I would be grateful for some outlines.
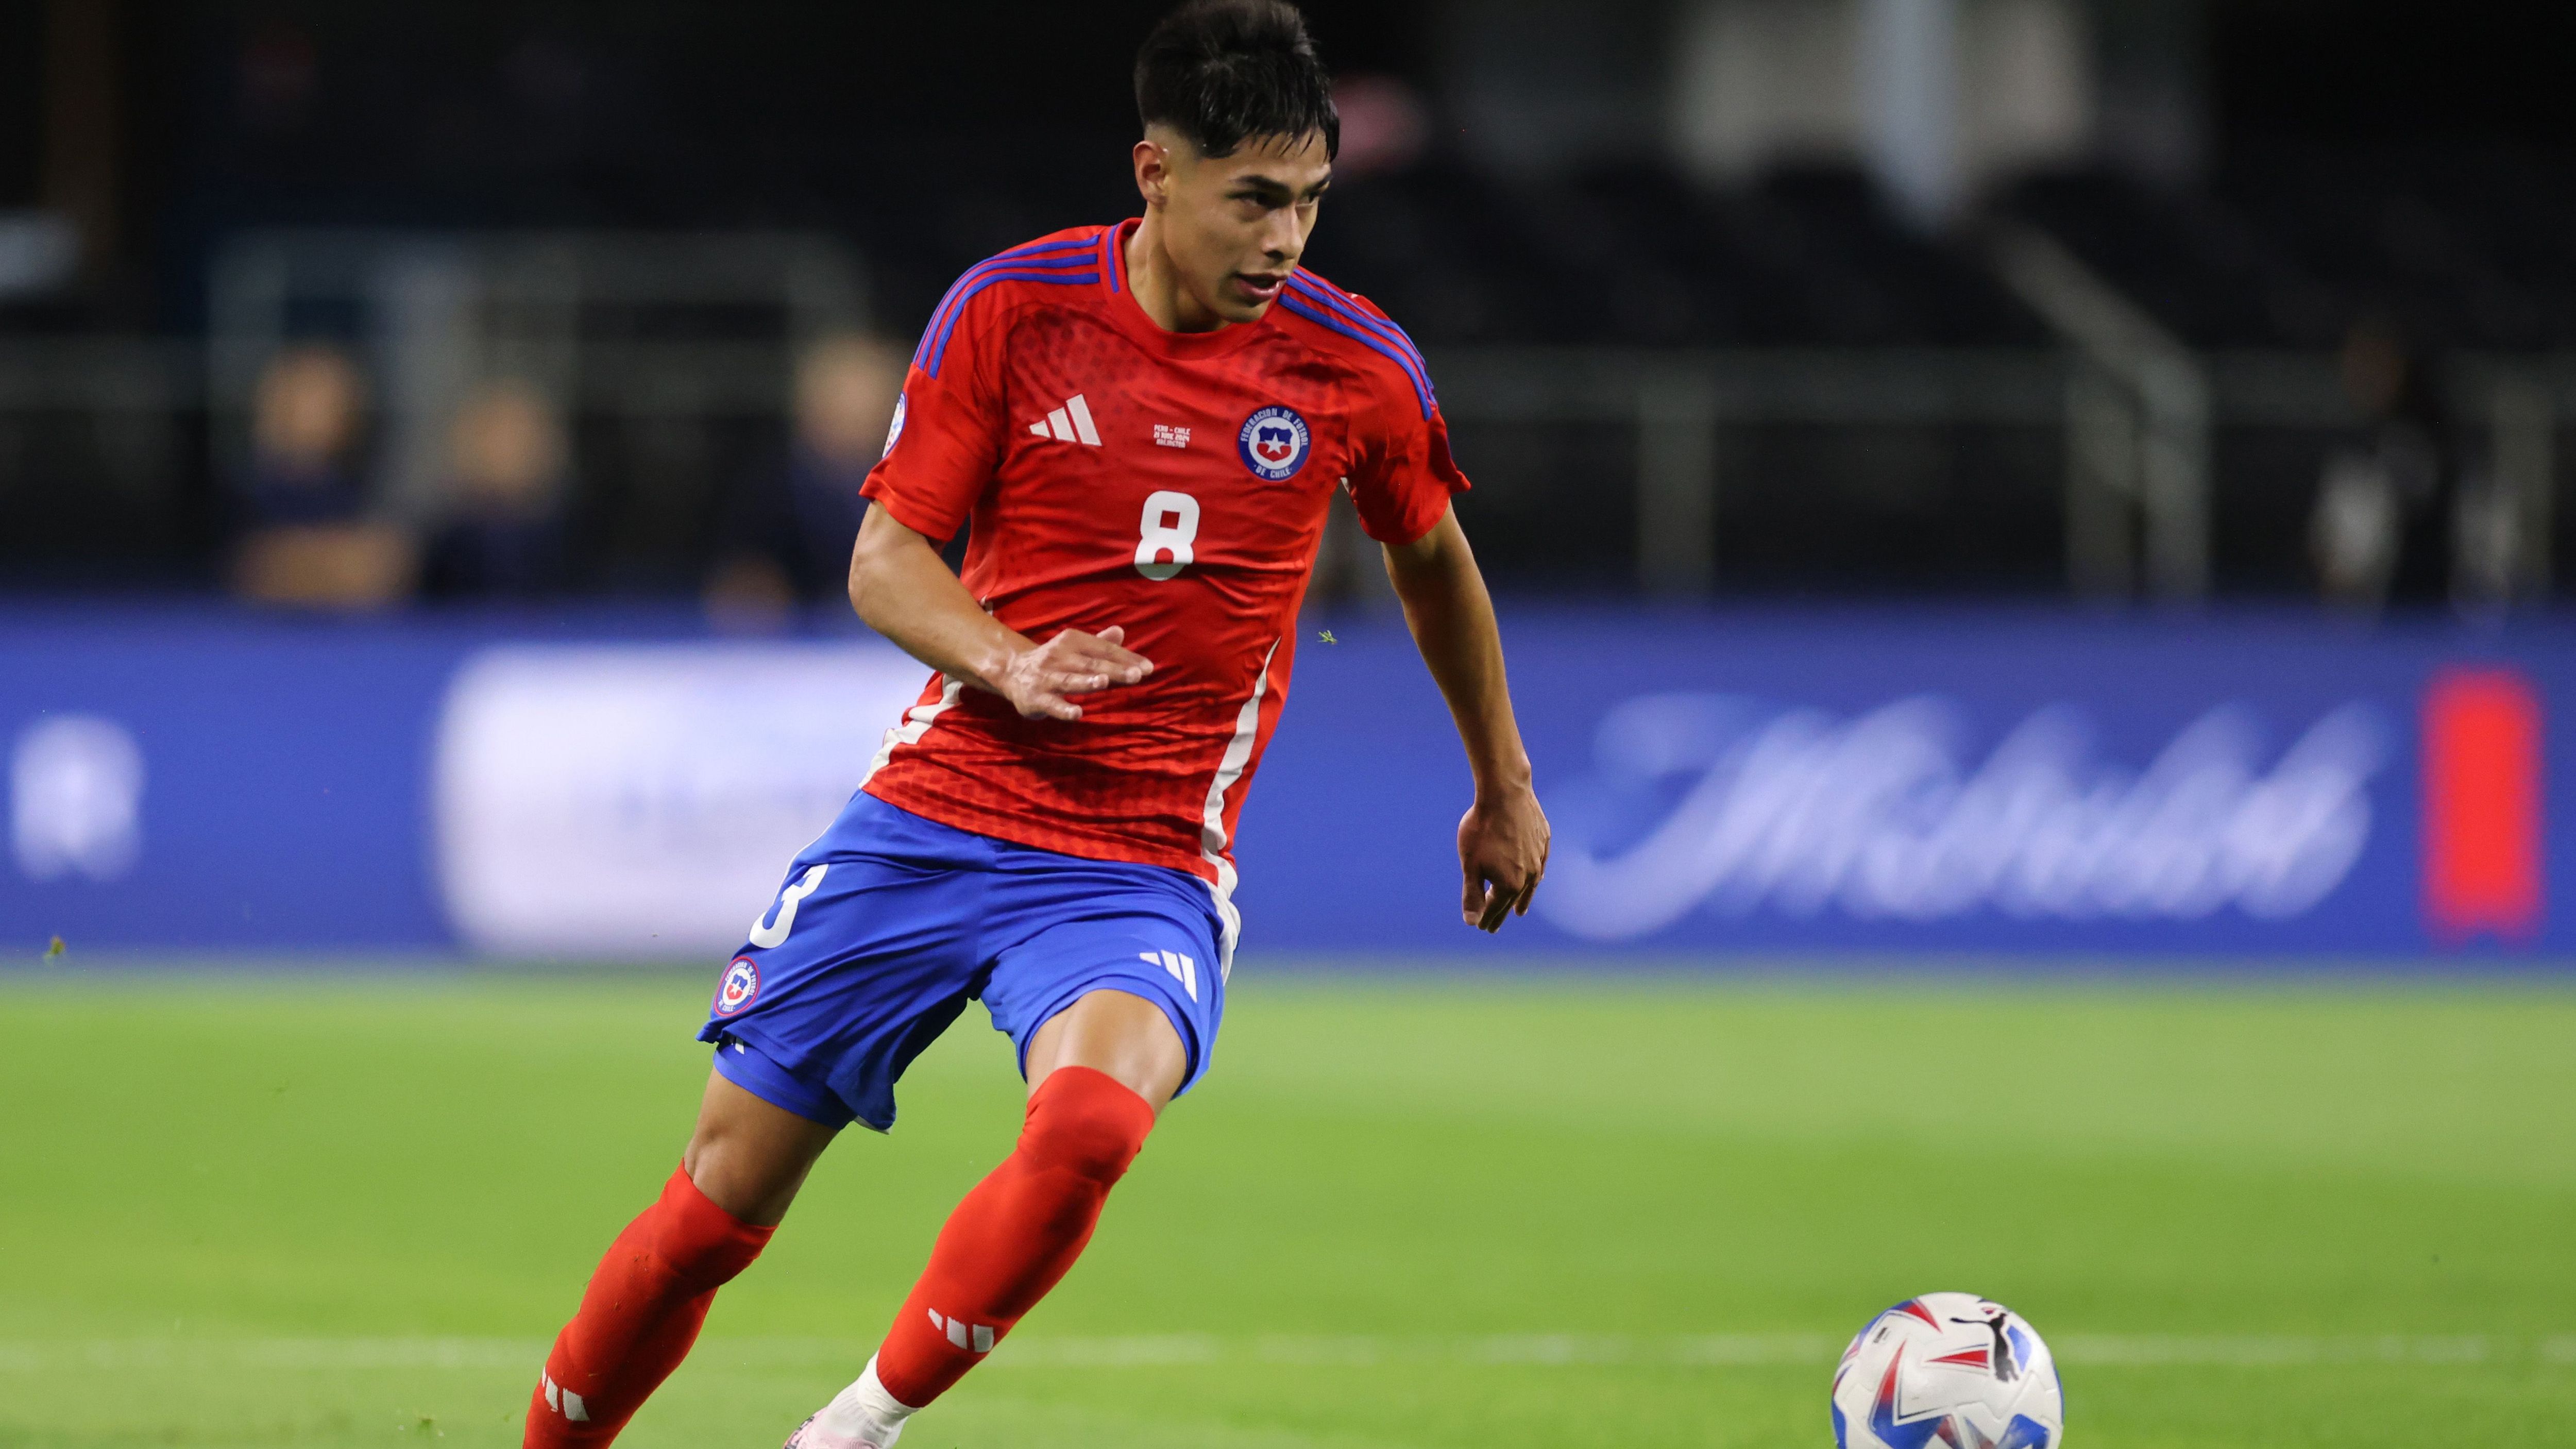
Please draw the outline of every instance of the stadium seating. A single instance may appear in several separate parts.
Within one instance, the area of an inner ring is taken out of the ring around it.
[[[2424,147],[2362,151],[2273,142],[2230,159],[2205,187],[2160,187],[2101,167],[2031,178],[2000,199],[1999,211],[2049,230],[2190,344],[2207,347],[2328,348],[2360,311],[2386,311],[2429,346],[2505,351],[2539,351],[2576,345],[2576,285],[2564,262],[2576,237],[2576,214],[2563,205],[2576,179],[2565,162],[2526,152],[2480,147]]]
[[[1744,349],[2057,348],[2058,339],[1995,279],[1977,245],[1980,221],[2002,217],[2047,231],[2192,347],[2327,353],[2365,312],[2388,313],[2430,349],[2533,353],[2576,346],[2576,279],[2567,270],[2576,178],[2566,160],[2487,147],[2343,150],[2275,143],[2240,148],[2203,184],[2168,186],[2102,166],[2032,175],[2004,188],[1948,236],[1908,228],[1855,168],[1808,164],[1713,188],[1651,158],[1539,177],[1489,175],[1444,155],[1341,182],[1309,259],[1318,270],[1383,305],[1433,354],[1491,345]],[[1721,578],[1756,589],[2050,588],[2057,582],[2062,450],[2046,428],[1969,425],[1822,429],[1785,422],[1734,425],[1721,450],[1728,499]],[[0,553],[26,577],[143,581],[207,580],[227,541],[227,498],[199,442],[213,424],[194,401],[157,429],[151,458],[118,458],[95,418],[58,401],[12,412],[0,433]],[[987,164],[938,171],[893,207],[872,186],[885,158],[854,152],[798,218],[848,238],[865,262],[878,326],[908,335],[964,264],[1061,225],[1131,213],[1135,197],[1113,149],[1097,165],[1027,173]],[[1489,562],[1505,580],[1631,584],[1626,489],[1634,442],[1622,427],[1567,423],[1474,432],[1460,446],[1480,480]],[[585,417],[580,518],[665,518],[669,525],[590,558],[581,573],[601,585],[683,590],[701,571],[695,503],[760,450],[741,426],[684,454]],[[2305,503],[2321,434],[2221,441],[2221,588],[2299,588]],[[134,336],[142,322],[114,297],[13,302],[0,327],[13,340]],[[740,320],[680,307],[651,321],[655,342],[741,342]],[[141,527],[104,528],[106,500],[145,500]],[[642,461],[674,458],[707,476],[657,484]],[[1829,535],[1807,524],[1818,496],[1835,498]],[[2232,520],[2257,497],[2271,500],[2250,533]],[[644,495],[678,486],[671,508]]]

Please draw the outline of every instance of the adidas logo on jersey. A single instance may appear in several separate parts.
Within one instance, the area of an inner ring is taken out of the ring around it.
[[[1067,400],[1063,406],[1051,411],[1043,421],[1030,423],[1027,430],[1034,436],[1100,447],[1101,441],[1083,395],[1077,394]]]

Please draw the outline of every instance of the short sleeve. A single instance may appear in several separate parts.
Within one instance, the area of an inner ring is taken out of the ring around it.
[[[1453,496],[1471,486],[1452,459],[1445,419],[1436,405],[1405,380],[1376,377],[1374,413],[1366,420],[1367,435],[1360,441],[1349,486],[1365,532],[1380,543],[1400,545],[1416,542],[1438,524]]]
[[[1001,308],[969,303],[952,320],[936,316],[908,371],[882,458],[869,474],[860,492],[906,526],[931,539],[944,541],[955,536],[993,476],[1000,457]]]

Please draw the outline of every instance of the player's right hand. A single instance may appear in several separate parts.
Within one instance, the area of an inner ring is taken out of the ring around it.
[[[1070,696],[1141,682],[1154,669],[1151,661],[1123,647],[1124,629],[1113,625],[1096,635],[1069,628],[1043,643],[1012,656],[995,682],[997,689],[1024,717],[1079,721],[1084,711]]]

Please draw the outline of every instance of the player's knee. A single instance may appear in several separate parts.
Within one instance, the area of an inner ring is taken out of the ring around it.
[[[1144,1133],[1134,1128],[1118,1114],[1082,1106],[1034,1116],[1022,1136],[1023,1147],[1034,1165],[1068,1171],[1101,1184],[1113,1183],[1122,1177],[1143,1145]]]
[[[706,1196],[683,1172],[673,1177],[653,1212],[650,1252],[668,1266],[676,1281],[692,1293],[710,1291],[734,1279],[758,1257],[776,1228],[742,1221]]]
[[[1019,1148],[1033,1165],[1072,1172],[1105,1185],[1116,1182],[1133,1162],[1154,1122],[1153,1108],[1137,1093],[1102,1072],[1073,1066],[1052,1072],[1031,1100]]]

